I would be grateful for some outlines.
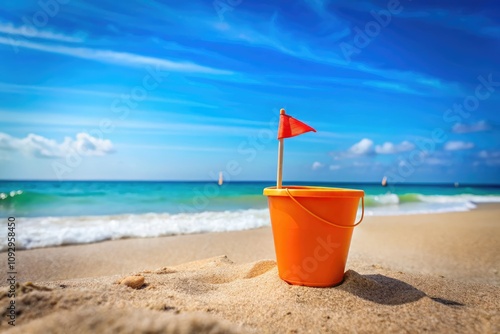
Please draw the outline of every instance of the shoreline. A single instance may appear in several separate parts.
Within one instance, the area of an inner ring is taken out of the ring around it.
[[[258,226],[242,229],[238,229],[223,231],[190,231],[182,233],[169,233],[161,235],[149,235],[147,236],[135,235],[116,238],[104,238],[99,240],[87,242],[77,242],[52,245],[37,246],[28,248],[20,248],[17,245],[17,250],[22,251],[40,249],[65,247],[81,245],[88,245],[97,244],[104,242],[132,239],[140,239],[144,238],[149,239],[189,235],[246,231],[262,228],[270,227],[270,223],[268,215],[268,207],[261,209],[243,209],[243,211],[249,210],[250,211],[266,212],[267,216],[266,220],[269,225],[265,226],[261,224],[255,224]],[[472,203],[476,206],[467,210],[441,211],[432,212],[410,213],[403,212],[398,214],[376,215],[365,214],[365,219],[386,219],[392,219],[395,217],[408,217],[432,215],[442,215],[469,212],[479,210],[494,210],[500,206],[500,202],[489,202],[485,203],[481,202],[479,203]],[[131,215],[141,216],[155,215],[171,215],[167,213],[145,213],[143,214],[129,214],[107,215],[85,216],[70,216],[30,217],[14,217],[18,221],[24,219],[58,219],[64,221],[65,218],[71,221],[75,220],[76,225],[80,223],[77,219],[100,218],[110,217],[114,218],[111,222],[121,219],[125,219]],[[209,211],[207,212],[215,214],[232,213],[237,213],[241,211]],[[0,251],[0,255],[7,251],[4,249]],[[358,209],[358,219],[359,217],[359,207]],[[52,239],[56,236],[52,234]],[[202,214],[205,212],[195,213]],[[177,214],[171,214],[175,216]]]
[[[395,216],[365,216],[363,223],[354,230],[347,266],[352,261],[371,261],[390,268],[430,274],[449,275],[457,272],[464,281],[500,284],[500,242],[493,237],[500,234],[500,225],[496,220],[500,215],[500,203],[484,203],[469,211]],[[147,238],[130,238],[83,244],[78,244],[22,250],[16,251],[20,281],[45,281],[89,277],[114,274],[123,274],[160,265],[176,265],[186,262],[227,254],[235,263],[242,263],[265,259],[275,260],[274,247],[271,226],[238,231],[198,233]],[[460,260],[464,256],[469,257],[475,253],[477,257],[477,266],[482,265],[481,276],[471,272],[471,266],[462,264]],[[6,274],[4,270],[0,275],[0,286],[5,285]],[[6,261],[6,252],[1,252],[0,259]],[[446,233],[451,233],[450,237],[446,239]],[[399,254],[392,254],[395,248]],[[400,220],[405,220],[403,226]]]
[[[464,333],[478,332],[495,333],[500,332],[500,242],[499,205],[485,205],[476,211],[406,216],[369,217],[354,231],[343,283],[329,288],[313,288],[290,285],[280,279],[275,260],[271,227],[243,231],[197,234],[141,239],[126,239],[81,245],[35,249],[16,252],[17,277],[16,296],[8,298],[7,277],[1,276],[0,299],[1,305],[14,301],[16,327],[0,320],[0,330],[11,334],[48,332],[57,333],[135,332],[218,333],[263,333],[350,332],[399,333],[403,332]],[[135,289],[118,283],[130,275],[139,275],[144,280],[140,288]],[[0,261],[6,264],[5,253]]]

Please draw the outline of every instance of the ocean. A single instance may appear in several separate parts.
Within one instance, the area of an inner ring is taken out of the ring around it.
[[[229,182],[219,186],[214,182],[83,181],[0,181],[0,216],[4,218],[0,225],[7,226],[7,217],[16,217],[16,242],[18,249],[24,249],[86,243],[125,238],[136,238],[195,233],[229,231],[250,229],[270,225],[266,196],[261,195],[264,187],[273,186],[273,182]],[[500,202],[500,186],[472,186],[399,184],[383,188],[380,184],[308,183],[294,182],[295,185],[311,185],[360,189],[365,191],[365,215],[379,216],[468,211],[474,209],[477,203]],[[0,238],[0,250],[6,250],[6,238]]]

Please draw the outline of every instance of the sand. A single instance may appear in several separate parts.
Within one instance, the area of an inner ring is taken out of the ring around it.
[[[0,330],[10,333],[339,333],[413,333],[417,332],[462,333],[500,333],[500,205],[484,205],[471,212],[391,217],[369,217],[355,230],[344,281],[341,285],[331,288],[312,288],[290,285],[279,279],[274,254],[271,229],[267,228],[248,231],[112,241],[93,244],[31,250],[17,252],[18,280],[16,303],[16,327],[7,325],[6,310],[8,301],[5,269],[1,273],[0,304],[3,311]],[[129,275],[142,275],[146,284],[137,290],[117,282]],[[0,262],[6,264],[6,255],[2,252]]]

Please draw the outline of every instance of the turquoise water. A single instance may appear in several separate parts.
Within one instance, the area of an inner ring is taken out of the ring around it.
[[[0,214],[22,217],[111,215],[121,214],[164,213],[176,214],[181,213],[192,213],[208,211],[230,211],[250,209],[262,209],[267,207],[266,199],[262,194],[263,188],[275,185],[271,182],[235,182],[227,183],[220,187],[212,182],[105,182],[87,181],[83,182],[3,181],[0,185]],[[306,183],[312,185],[361,189],[365,191],[367,208],[379,208],[373,212],[380,214],[404,213],[406,209],[411,210],[410,204],[420,203],[421,212],[425,213],[447,208],[449,203],[462,204],[463,209],[476,202],[497,202],[500,198],[500,187],[472,186],[455,187],[451,185],[400,185],[385,188],[376,184]]]
[[[28,217],[59,216],[105,215],[122,214],[161,213],[191,213],[207,211],[217,211],[236,210],[256,208],[265,208],[267,204],[266,199],[262,194],[262,188],[273,185],[269,183],[228,183],[220,187],[216,183],[201,182],[57,182],[9,181],[11,182],[0,182],[0,214]]]
[[[0,181],[0,216],[5,217],[14,216],[20,227],[18,248],[30,248],[92,242],[129,237],[150,237],[164,235],[218,231],[240,230],[270,225],[266,197],[261,194],[264,187],[273,186],[273,182],[232,182],[219,186],[213,182],[135,182],[119,181],[107,182],[87,181],[83,182],[7,181]],[[377,184],[306,183],[311,185],[360,189],[365,191],[366,215],[396,215],[467,211],[475,208],[477,203],[500,202],[500,187],[496,186],[404,185],[383,187]],[[0,243],[0,250],[5,246]]]

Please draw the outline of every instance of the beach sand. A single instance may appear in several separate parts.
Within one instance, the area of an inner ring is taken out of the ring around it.
[[[0,305],[2,309],[0,331],[11,333],[318,333],[326,332],[369,333],[433,332],[450,333],[500,333],[500,205],[483,205],[471,212],[387,217],[368,217],[354,232],[344,283],[334,288],[312,288],[290,285],[279,279],[275,259],[271,228],[264,228],[248,231],[109,241],[100,243],[21,251],[16,252],[17,279],[20,283],[15,300],[17,315],[15,327],[9,326],[6,308],[9,302],[6,269],[1,271]],[[127,275],[142,275],[146,281],[142,288],[134,289],[117,283]],[[0,263],[6,264],[6,254],[1,252]]]

